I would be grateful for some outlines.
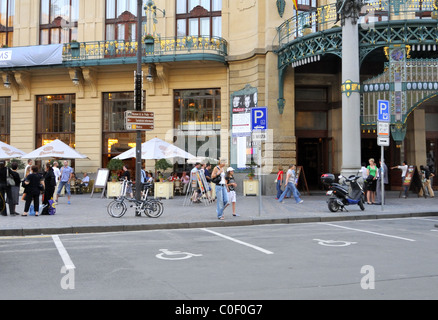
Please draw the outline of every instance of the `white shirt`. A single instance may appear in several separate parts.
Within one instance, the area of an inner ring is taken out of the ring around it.
[[[402,170],[402,177],[405,177],[408,169],[408,166],[406,165],[399,165],[397,168]]]
[[[54,175],[55,175],[56,183],[58,183],[59,179],[60,175],[61,177],[60,169],[57,167],[53,167]]]

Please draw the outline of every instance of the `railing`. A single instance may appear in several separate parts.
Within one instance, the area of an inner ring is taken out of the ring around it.
[[[365,1],[365,5],[362,9],[359,22],[363,28],[372,28],[374,22],[381,21],[395,20],[418,19],[425,17],[431,17],[431,13],[438,10],[438,4],[436,0],[372,0],[370,1]],[[335,27],[340,27],[340,22],[336,22],[338,17],[335,3],[316,8],[312,11],[301,13],[287,20],[277,28],[280,47],[294,40],[299,37],[306,36],[308,33],[326,30]]]
[[[195,37],[187,36],[188,37],[166,38],[155,38],[153,44],[142,44],[143,57],[151,56],[155,56],[203,53],[208,53],[223,56],[227,56],[227,43],[223,38],[206,36]],[[63,46],[63,61],[78,61],[89,60],[116,59],[131,58],[136,56],[138,45],[136,41],[114,40],[100,41],[75,43],[68,43]]]

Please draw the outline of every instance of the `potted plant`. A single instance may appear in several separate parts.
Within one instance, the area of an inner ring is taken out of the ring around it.
[[[111,178],[113,182],[117,181],[119,171],[123,170],[123,165],[124,165],[122,160],[113,158],[113,159],[110,160],[107,166],[111,173]]]
[[[71,53],[73,58],[78,58],[80,55],[80,43],[75,40],[72,40],[70,44]]]
[[[151,34],[147,34],[144,38],[145,50],[147,54],[151,54],[154,53],[154,44],[155,40],[154,38]]]
[[[168,169],[174,167],[165,159],[161,159],[157,161],[155,165],[155,169],[160,171],[162,172],[164,172]]]
[[[310,25],[306,24],[305,25],[304,24],[302,28],[303,32],[303,35],[307,35],[311,33],[312,30]]]
[[[164,198],[168,199],[172,197],[173,197],[173,193],[174,189],[173,186],[173,182],[162,182],[164,181],[163,172],[164,172],[168,169],[174,167],[165,159],[159,159],[155,164],[155,169],[160,171],[160,172],[158,176],[160,182],[157,182],[154,187],[154,197],[157,198]]]

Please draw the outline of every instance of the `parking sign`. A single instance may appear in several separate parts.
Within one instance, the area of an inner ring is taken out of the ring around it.
[[[390,101],[384,100],[378,100],[378,121],[383,122],[390,122],[389,102]]]
[[[267,130],[268,114],[267,107],[254,107],[252,108],[251,109],[251,131],[254,130]]]

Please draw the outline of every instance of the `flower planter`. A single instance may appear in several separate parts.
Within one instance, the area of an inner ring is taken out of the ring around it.
[[[146,38],[144,41],[145,46],[145,50],[146,54],[153,54],[154,52],[154,44],[155,40],[152,38]]]

